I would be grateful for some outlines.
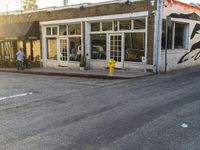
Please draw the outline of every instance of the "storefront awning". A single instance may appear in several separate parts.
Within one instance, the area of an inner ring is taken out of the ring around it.
[[[39,29],[39,22],[37,21],[33,22],[22,23],[12,24],[0,24],[0,40],[22,40],[35,39],[39,39],[40,34]]]

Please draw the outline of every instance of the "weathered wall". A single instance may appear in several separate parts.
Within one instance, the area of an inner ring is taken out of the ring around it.
[[[179,2],[175,2],[171,3],[166,1],[165,3],[164,14],[163,18],[166,18],[166,16],[171,16],[174,21],[187,23],[189,26],[189,30],[188,49],[178,49],[168,50],[167,55],[168,70],[172,70],[176,69],[183,68],[195,65],[200,65],[200,8],[190,6]],[[162,58],[161,70],[164,70],[165,56],[165,54],[163,50],[162,53],[161,60]]]
[[[151,5],[150,1],[146,0],[142,1],[140,1],[134,2],[130,4],[120,3],[110,4],[98,5],[90,7],[80,8],[71,8],[58,10],[46,11],[40,11],[31,13],[27,13],[8,15],[4,15],[0,16],[0,24],[17,23],[29,22],[34,21],[44,21],[57,20],[68,19],[77,18],[88,17],[106,15],[119,14],[136,12],[145,11],[149,11],[148,26],[148,39],[147,44],[148,42],[147,60],[147,64],[153,65],[153,50],[154,44],[153,46],[154,40],[154,16],[151,12],[156,9],[156,2],[154,6],[151,6]]]

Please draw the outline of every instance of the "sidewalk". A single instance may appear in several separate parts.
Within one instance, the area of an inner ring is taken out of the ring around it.
[[[59,76],[78,77],[88,78],[103,79],[128,79],[145,76],[152,75],[154,74],[151,72],[146,72],[143,70],[136,69],[132,70],[115,70],[115,72],[114,76],[109,76],[109,71],[108,69],[96,70],[84,70],[82,71],[78,69],[66,68],[36,68],[26,69],[22,71],[21,70],[19,71],[15,69],[17,68],[0,68],[0,72],[20,73],[27,74],[42,75],[55,76]]]

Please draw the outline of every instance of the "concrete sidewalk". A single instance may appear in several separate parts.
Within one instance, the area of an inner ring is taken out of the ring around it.
[[[19,71],[15,69],[17,68],[0,68],[0,72],[20,73],[27,74],[43,75],[54,76],[60,76],[79,77],[89,78],[102,79],[128,79],[145,76],[152,75],[154,74],[151,72],[147,72],[144,70],[135,69],[133,70],[115,70],[115,72],[114,76],[109,76],[109,71],[108,69],[96,70],[84,70],[82,71],[78,69],[67,68],[63,68],[59,67],[57,68],[36,68],[26,69],[22,71],[21,70]]]

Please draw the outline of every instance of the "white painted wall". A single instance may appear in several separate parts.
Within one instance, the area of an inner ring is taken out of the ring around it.
[[[191,36],[194,28],[196,24],[200,24],[200,21],[196,21],[192,20],[177,18],[172,18],[172,22],[173,21],[188,23],[189,27],[189,33],[187,47],[189,48],[185,49],[172,49],[167,51],[167,64],[168,62],[167,70],[173,70],[187,67],[196,65],[200,65],[200,58],[196,60],[195,59],[196,55],[198,58],[198,52],[200,52],[200,48],[194,49],[196,50],[191,51],[191,48],[195,43],[200,42],[200,27],[199,29],[199,33],[196,34],[194,38],[191,39]],[[199,11],[195,7],[194,9],[183,5],[173,4],[166,3],[165,5],[168,6],[164,8],[164,13],[163,18],[165,18],[172,13],[174,13],[181,14],[179,13],[185,14],[189,14],[194,12],[200,16],[200,8]],[[163,49],[161,52],[161,71],[164,71],[165,67],[165,52]],[[182,63],[178,63],[179,61],[184,55],[186,55],[185,56]]]

